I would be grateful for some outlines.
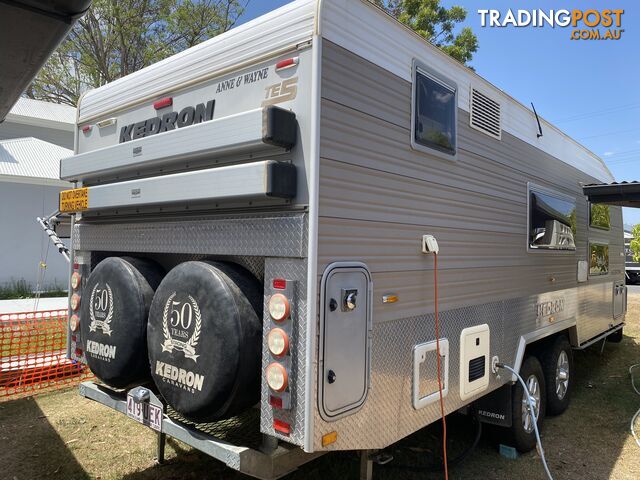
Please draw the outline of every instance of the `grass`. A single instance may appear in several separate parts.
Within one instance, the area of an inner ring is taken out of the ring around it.
[[[0,285],[0,300],[24,299],[33,298],[36,292],[34,286],[23,279],[18,280],[13,280],[2,285]],[[40,295],[43,297],[65,297],[69,294],[65,289],[61,288],[55,281],[54,283],[41,290]]]
[[[177,442],[170,441],[167,447],[167,463],[161,467],[154,464],[155,435],[151,431],[96,403],[80,398],[74,389],[0,404],[0,444],[11,447],[0,449],[0,477],[15,480],[39,478],[54,479],[120,479],[143,480],[202,479],[206,478],[227,479],[245,478],[214,460]],[[550,468],[556,479],[592,479],[637,480],[640,476],[640,449],[629,434],[629,420],[640,405],[640,398],[631,389],[628,365],[640,362],[640,326],[637,321],[640,310],[640,294],[630,295],[625,336],[621,344],[606,344],[602,356],[599,345],[575,353],[576,367],[575,388],[571,406],[562,416],[546,418],[542,438]],[[516,461],[503,458],[497,452],[498,437],[486,431],[479,446],[464,463],[450,470],[450,477],[461,480],[482,479],[509,479],[536,480],[545,478],[537,452],[521,455]],[[288,476],[287,480],[339,478],[358,478],[358,455],[352,452],[338,452],[321,457]],[[420,431],[391,448],[399,462],[415,465],[428,464],[439,449],[439,430],[437,424]],[[374,479],[429,479],[443,478],[439,473],[416,473],[394,469],[391,465],[374,467]],[[470,427],[462,417],[449,417],[453,449],[460,448],[470,440]]]

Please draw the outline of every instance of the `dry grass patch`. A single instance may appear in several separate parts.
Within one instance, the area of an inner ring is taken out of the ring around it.
[[[103,406],[80,397],[74,389],[0,404],[0,478],[15,479],[164,479],[244,478],[220,463],[175,441],[167,444],[167,464],[158,467],[154,462],[156,436],[152,431]],[[640,313],[640,294],[634,294],[630,296],[624,341],[620,344],[606,344],[602,356],[598,345],[576,353],[576,386],[571,406],[563,416],[547,418],[542,434],[548,461],[556,479],[594,479],[637,480],[640,476],[640,450],[629,433],[629,421],[640,405],[640,398],[631,389],[628,365],[640,362],[640,327],[637,320]],[[514,461],[503,458],[496,451],[497,440],[486,434],[479,446],[466,462],[451,470],[451,477],[464,480],[479,479],[514,479],[531,480],[544,478],[542,467],[535,451]],[[291,475],[288,479],[358,478],[358,456],[350,451],[323,456]],[[418,465],[431,463],[435,452],[439,451],[438,426],[434,425],[401,442],[403,461]],[[375,467],[375,479],[442,478],[438,473],[412,473],[385,467]],[[454,448],[462,448],[472,434],[464,420],[451,418]]]

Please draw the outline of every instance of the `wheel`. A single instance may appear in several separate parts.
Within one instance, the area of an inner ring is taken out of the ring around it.
[[[535,448],[536,444],[536,439],[533,420],[523,388],[518,380],[512,388],[512,425],[510,428],[510,439],[514,447],[521,452],[528,452]],[[542,367],[538,359],[533,356],[528,356],[524,361],[519,372],[533,397],[534,411],[537,417],[537,421],[538,429],[542,424],[544,419],[546,408],[546,396],[545,381]]]
[[[571,346],[565,334],[555,338],[555,340],[544,349],[541,355],[541,360],[547,389],[546,402],[546,413],[552,415],[558,415],[564,412],[567,408],[570,402],[571,393],[573,389],[573,358]]]
[[[608,342],[615,343],[619,343],[622,341],[623,337],[623,328],[620,328],[620,329],[606,337]]]

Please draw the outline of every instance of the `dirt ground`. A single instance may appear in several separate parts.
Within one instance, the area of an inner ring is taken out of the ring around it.
[[[83,399],[73,389],[0,404],[0,479],[16,480],[37,479],[128,479],[133,480],[170,479],[239,479],[245,477],[226,468],[220,463],[171,440],[167,446],[167,462],[161,466],[154,464],[155,435],[151,431],[96,403]],[[636,480],[640,478],[640,450],[629,433],[629,421],[640,405],[640,397],[633,392],[628,371],[629,365],[640,362],[640,293],[632,293],[629,299],[629,309],[623,342],[619,344],[606,343],[601,355],[601,344],[574,353],[577,367],[572,405],[562,416],[546,419],[542,433],[542,439],[551,471],[556,479],[597,479]],[[450,468],[451,479],[544,479],[544,474],[537,453],[533,452],[512,460],[500,456],[497,449],[499,435],[486,429],[478,447],[462,464]],[[374,479],[443,478],[442,474],[398,469],[393,466],[398,463],[427,468],[433,463],[434,452],[439,450],[439,431],[436,424],[391,447],[397,461],[374,469]],[[288,476],[286,480],[340,478],[358,478],[359,457],[353,452],[342,452],[321,457]],[[449,434],[452,439],[452,450],[463,449],[472,436],[472,428],[464,417],[452,417],[449,421]]]

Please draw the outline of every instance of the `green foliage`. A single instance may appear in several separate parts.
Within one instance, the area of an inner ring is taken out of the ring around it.
[[[18,280],[14,280],[0,286],[0,300],[21,299],[33,298],[36,294],[35,289],[32,284],[23,279]],[[68,296],[68,292],[64,289],[54,282],[53,284],[49,285],[40,292],[41,297],[64,297]]]
[[[638,224],[633,227],[631,232],[634,238],[630,241],[630,247],[633,257],[634,262],[640,262],[640,224]]]
[[[85,91],[106,84],[208,39],[231,28],[243,12],[240,0],[94,0],[89,12],[78,21],[66,39],[57,49],[25,93],[28,97],[76,106],[79,96]]]
[[[590,204],[590,225],[594,227],[605,229],[610,229],[610,210],[608,205],[602,204],[597,204],[593,203],[595,204]]]
[[[449,55],[464,64],[469,62],[478,48],[478,39],[469,27],[464,27],[458,34],[454,33],[455,26],[466,19],[467,10],[460,6],[454,6],[447,8],[440,5],[440,0],[370,0]]]

